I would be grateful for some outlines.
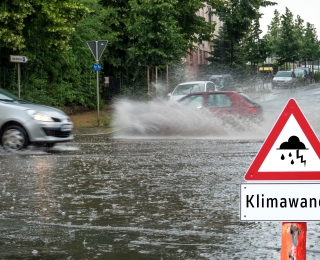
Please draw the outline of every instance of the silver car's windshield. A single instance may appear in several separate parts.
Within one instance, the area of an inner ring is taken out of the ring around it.
[[[292,75],[292,73],[291,72],[283,71],[282,72],[278,72],[276,75],[276,77],[291,77]]]
[[[205,84],[203,83],[195,83],[193,84],[188,84],[178,85],[174,91],[172,95],[185,95],[196,92],[204,92],[205,90]]]

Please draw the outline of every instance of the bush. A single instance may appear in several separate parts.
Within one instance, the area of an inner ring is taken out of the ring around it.
[[[103,116],[101,120],[102,125],[105,127],[110,127],[111,125],[112,118],[111,116],[106,114],[106,115]]]
[[[315,82],[320,82],[320,72],[315,72],[314,74],[314,78]]]

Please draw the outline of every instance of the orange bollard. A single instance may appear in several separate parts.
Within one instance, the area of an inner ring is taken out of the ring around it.
[[[283,222],[282,225],[282,237],[281,260],[306,260],[306,243],[307,227],[307,223],[305,222],[298,222],[294,223],[290,222]]]

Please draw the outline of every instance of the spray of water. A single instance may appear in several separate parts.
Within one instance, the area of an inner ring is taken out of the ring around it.
[[[161,100],[146,102],[139,102],[126,99],[121,99],[114,103],[114,119],[113,126],[120,130],[115,132],[115,137],[127,138],[137,137],[142,138],[153,137],[188,137],[226,138],[230,139],[235,138],[265,138],[272,124],[267,123],[273,120],[267,117],[267,120],[258,124],[251,121],[238,119],[234,117],[228,119],[232,120],[225,120],[218,116],[214,116],[209,112],[204,109],[197,109],[185,106],[173,101]]]

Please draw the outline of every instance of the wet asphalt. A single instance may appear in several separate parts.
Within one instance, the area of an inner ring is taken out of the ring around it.
[[[24,151],[17,153],[0,152],[0,259],[130,259],[134,260],[149,259],[279,259],[281,244],[281,222],[239,222],[239,186],[243,181],[243,177],[271,128],[275,116],[270,116],[270,123],[255,134],[206,136],[180,136],[142,137],[117,135],[117,129],[80,129],[75,131],[75,140],[70,143],[58,145],[50,150],[42,150],[31,147]],[[319,236],[320,228],[318,222],[309,222],[308,226],[307,247],[307,259],[316,259],[319,255]],[[287,91],[283,99],[271,98],[267,95],[256,97],[270,114],[276,114],[286,102]],[[295,94],[305,110],[310,99],[315,99],[318,90],[314,89],[308,94],[306,89]],[[306,111],[315,125],[316,134],[320,132],[314,110]]]

